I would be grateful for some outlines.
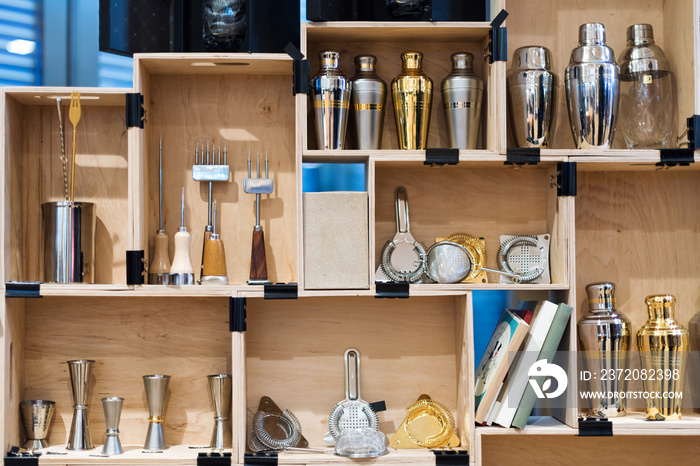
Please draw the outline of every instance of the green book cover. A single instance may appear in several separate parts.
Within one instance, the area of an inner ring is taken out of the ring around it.
[[[545,360],[550,364],[562,338],[573,309],[571,306],[563,303],[559,305],[551,326],[548,332],[537,360]],[[512,426],[520,429],[524,428],[536,402],[537,396],[531,385],[528,384],[519,405],[512,423]],[[540,387],[547,376],[532,377]]]

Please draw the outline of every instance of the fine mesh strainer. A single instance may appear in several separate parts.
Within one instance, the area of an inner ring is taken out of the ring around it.
[[[515,273],[489,269],[478,265],[469,250],[460,244],[450,241],[439,241],[431,246],[426,253],[426,274],[432,280],[438,283],[445,284],[457,283],[462,281],[474,270],[484,270],[499,274],[506,274],[514,281],[518,280],[519,276]]]
[[[344,357],[345,361],[345,380],[346,398],[335,405],[330,414],[328,423],[330,432],[333,438],[336,442],[344,430],[368,427],[374,430],[378,430],[378,419],[377,415],[366,401],[362,400],[360,396],[360,354],[358,350],[354,348],[350,348],[345,351]]]
[[[549,264],[549,242],[551,237],[547,234],[535,236],[522,235],[518,236],[502,235],[500,239],[501,243],[498,253],[498,260],[499,268],[505,272],[519,274],[521,283],[550,283]],[[501,277],[501,283],[509,283],[513,281],[506,275]]]
[[[407,410],[407,415],[391,441],[391,445],[397,448],[439,448],[459,446],[459,439],[455,434],[455,426],[454,419],[450,411],[442,404],[433,400],[428,396],[424,394],[412,405]]]
[[[254,451],[285,450],[294,447],[308,447],[308,441],[303,437],[300,424],[296,417],[293,413],[288,410],[282,412],[276,404],[268,396],[262,396],[258,410],[253,417],[251,433],[249,439],[249,448]]]
[[[415,240],[410,231],[409,207],[406,187],[400,186],[395,189],[396,219],[397,231],[392,241],[386,242],[381,251],[380,268],[377,274],[378,280],[383,275],[396,282],[404,282],[415,283],[421,280],[424,273],[425,249],[423,245]]]
[[[471,272],[463,281],[475,283],[488,283],[488,278],[486,272],[482,269],[486,264],[487,257],[486,252],[485,240],[466,233],[459,232],[440,239],[436,239],[436,241],[444,240],[454,242],[459,244],[466,248],[470,253],[475,266]]]

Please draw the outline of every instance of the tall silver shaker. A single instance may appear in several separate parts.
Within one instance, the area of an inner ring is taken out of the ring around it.
[[[551,71],[552,58],[550,50],[541,46],[527,46],[516,49],[513,55],[513,64],[507,78],[507,96],[508,100],[510,124],[516,147],[534,147],[545,148],[549,147],[556,128],[557,110],[557,99],[559,83],[557,75]]]
[[[625,399],[614,396],[626,389],[625,377],[619,377],[618,369],[627,369],[627,358],[631,332],[629,320],[615,309],[615,283],[595,283],[586,286],[590,311],[578,321],[578,331],[579,347],[585,368],[592,375],[588,381],[588,389],[592,392],[602,392],[605,396],[592,399],[592,404],[589,408],[595,414],[607,417],[619,417],[625,415]]]
[[[386,82],[377,76],[375,69],[376,57],[372,55],[359,55],[355,57],[356,73],[351,79],[352,94],[351,98],[354,129],[354,145],[356,149],[366,150],[381,149],[381,146],[387,90]]]
[[[317,149],[321,150],[328,149],[343,149],[346,133],[352,84],[340,71],[339,67],[340,61],[340,53],[332,51],[323,51],[319,53],[320,70],[312,77],[310,85],[310,98],[315,110],[315,120]]]
[[[474,59],[473,54],[466,52],[456,52],[451,55],[452,71],[441,83],[441,89],[449,144],[450,148],[469,149],[476,149],[478,140],[481,115],[481,107],[484,90],[483,81],[473,72],[473,65]]]
[[[615,61],[613,50],[605,44],[605,25],[598,23],[586,23],[579,27],[579,45],[572,52],[569,64],[565,72],[565,86],[569,118],[576,149],[606,149],[611,147],[614,136],[620,97],[620,70]]]
[[[650,24],[634,24],[627,29],[627,46],[621,55],[620,62],[621,95],[619,125],[628,149],[666,148],[675,146],[675,125],[676,105],[673,89],[673,78],[670,64],[663,51],[654,41],[653,29]]]

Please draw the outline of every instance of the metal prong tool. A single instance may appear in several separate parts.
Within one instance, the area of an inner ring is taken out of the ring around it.
[[[195,164],[192,169],[192,174],[193,180],[197,181],[208,182],[208,221],[204,231],[202,249],[202,262],[200,268],[200,285],[204,266],[204,252],[205,246],[212,233],[212,211],[213,189],[213,182],[220,181],[228,182],[230,175],[230,169],[227,163],[227,150],[225,144],[223,148],[223,162],[222,155],[221,144],[218,148],[218,160],[216,153],[216,148],[213,146],[210,154],[210,149],[209,140],[206,141],[206,158],[205,153],[204,144],[199,152],[199,143],[196,144],[195,155]]]
[[[251,168],[250,149],[248,155],[248,177],[244,181],[244,193],[256,194],[256,224],[253,232],[250,277],[247,284],[262,284],[269,283],[267,276],[266,260],[264,236],[260,219],[260,194],[271,194],[274,189],[274,184],[273,180],[269,178],[267,150],[265,153],[265,178],[261,178],[259,155],[257,158],[257,178],[251,178]]]

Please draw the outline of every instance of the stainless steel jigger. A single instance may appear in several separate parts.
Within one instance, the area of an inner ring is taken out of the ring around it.
[[[88,405],[89,383],[92,367],[94,360],[72,360],[67,362],[69,368],[74,405],[74,409],[70,432],[67,445],[67,450],[88,450],[93,448],[88,420]]]
[[[28,439],[22,447],[28,450],[34,450],[48,447],[49,445],[46,439],[51,422],[55,409],[55,402],[47,400],[27,400],[20,403],[20,408]]]
[[[106,432],[106,439],[101,453],[104,455],[116,455],[124,453],[119,437],[119,431],[118,429],[124,398],[118,397],[109,397],[101,399],[105,416]]]
[[[144,446],[144,450],[163,450],[168,448],[163,428],[164,420],[164,407],[167,390],[170,378],[170,375],[144,375],[143,379],[146,393],[149,415],[148,419],[149,423],[146,440]]]
[[[219,374],[221,375],[209,375],[208,378],[211,397],[215,413],[214,418],[215,422],[210,446],[212,449],[219,450],[232,447],[232,430],[229,416],[231,405],[231,397],[232,387],[231,375]]]

